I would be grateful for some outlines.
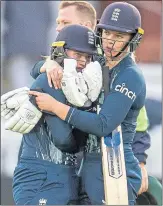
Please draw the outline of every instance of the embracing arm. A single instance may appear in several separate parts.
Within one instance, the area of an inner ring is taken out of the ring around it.
[[[107,135],[113,131],[124,119],[132,105],[134,100],[138,94],[142,91],[142,87],[144,86],[143,81],[140,76],[136,74],[132,71],[128,71],[127,78],[124,72],[123,76],[116,81],[111,92],[107,97],[101,109],[99,114],[95,114],[79,110],[72,107],[67,106],[62,103],[57,101],[50,96],[46,96],[40,93],[34,92],[29,92],[32,94],[37,96],[36,101],[39,107],[46,110],[50,111],[54,113],[59,117],[72,125],[77,128],[85,132],[97,135],[99,137]],[[132,99],[123,93],[119,92],[119,88],[124,82],[129,92],[132,91],[133,97]],[[49,102],[49,105],[45,106],[44,102]],[[142,106],[143,106],[144,101],[143,99]],[[134,81],[136,82],[134,85]]]
[[[47,60],[43,60],[35,64],[30,74],[31,74],[31,76],[35,79],[42,73],[46,72],[47,73],[48,83],[50,87],[53,87],[53,84],[56,89],[60,89],[61,87],[61,82],[63,71],[62,67],[55,61],[50,59],[50,55],[49,57],[45,59]]]
[[[38,62],[37,62],[32,69],[30,73],[31,76],[35,79],[41,74],[41,70],[40,72],[41,68],[45,62],[45,60],[43,60]]]
[[[76,147],[74,138],[72,132],[72,126],[67,123],[61,119],[56,116],[55,114],[53,115],[48,114],[43,112],[48,128],[50,129],[53,140],[56,146],[63,151],[65,150],[66,152],[71,151]],[[31,89],[35,89],[40,88],[46,93],[57,99],[57,100],[66,104],[66,99],[62,91],[63,90],[57,90],[53,87],[54,88],[49,87],[47,77],[45,73],[44,73],[40,75],[39,76],[34,83],[31,88]],[[70,147],[70,151],[69,149]]]
[[[149,123],[147,114],[145,106],[140,110],[137,120],[137,123],[136,132],[133,140],[132,147],[134,154],[137,158],[139,161],[140,162],[144,162],[142,163],[146,164],[147,154],[145,153],[148,148],[149,150],[149,148],[151,144],[151,138],[149,132],[148,134],[148,129]]]
[[[148,156],[146,153],[146,150],[150,148],[151,143],[151,139],[150,135],[147,130],[146,131],[138,132],[136,132],[132,145],[132,148],[135,156],[139,161],[140,162],[144,163],[145,164],[146,164],[146,160]]]
[[[145,166],[148,155],[146,154],[146,150],[150,148],[151,143],[151,139],[150,135],[147,130],[149,125],[145,105],[140,111],[139,115],[137,119],[137,126],[135,135],[133,140],[132,147],[133,152],[136,158],[138,159],[141,170],[142,176],[142,181],[141,186],[139,190],[138,194],[140,194],[147,191],[148,187],[148,174]]]

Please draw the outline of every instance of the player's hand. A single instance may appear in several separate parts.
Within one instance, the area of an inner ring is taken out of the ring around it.
[[[144,163],[140,163],[139,165],[141,169],[142,179],[141,187],[140,188],[138,194],[140,195],[142,193],[147,191],[148,189],[148,174],[145,166]]]
[[[76,60],[72,59],[64,59],[64,69],[62,81],[62,90],[68,102],[79,107],[82,107],[88,99],[86,95],[87,91],[87,86],[81,73],[80,72],[78,73],[76,69],[77,64]]]
[[[54,84],[55,89],[60,89],[61,87],[61,81],[63,73],[63,68],[55,61],[50,59],[50,57],[48,57],[46,61],[41,68],[40,72],[41,71],[42,72],[46,71],[47,73],[48,83],[51,88],[53,83],[53,86]]]
[[[88,86],[88,93],[87,95],[89,99],[93,102],[97,99],[101,91],[102,87],[102,69],[100,65],[97,61],[93,62],[92,62],[87,65],[86,68],[83,69],[83,75],[84,79],[86,82]]]
[[[24,87],[8,92],[1,96],[1,116],[5,118],[5,119],[9,119],[11,117],[15,114],[16,110],[20,109],[19,108],[25,100],[29,99],[28,93],[29,89],[30,88]]]
[[[37,92],[38,91],[30,91],[28,92],[31,96],[32,95],[36,96],[36,103],[40,110],[43,111],[43,110],[45,111],[52,112],[52,105],[54,105],[56,100],[51,96],[49,94]]]
[[[5,129],[24,134],[27,133],[29,133],[35,126],[38,122],[42,115],[42,112],[41,112],[28,100],[24,102],[18,110],[10,119],[5,122]]]

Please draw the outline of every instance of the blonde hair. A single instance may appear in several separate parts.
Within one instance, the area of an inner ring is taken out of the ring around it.
[[[89,3],[85,1],[62,1],[59,6],[59,10],[62,9],[66,8],[70,6],[75,6],[77,11],[82,14],[83,17],[87,17],[92,24],[92,28],[94,31],[96,24],[97,20],[97,16],[95,8]]]

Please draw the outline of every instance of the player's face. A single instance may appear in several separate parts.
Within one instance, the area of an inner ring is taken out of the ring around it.
[[[82,24],[82,20],[77,11],[76,12],[76,7],[74,6],[70,6],[66,8],[64,8],[59,10],[58,16],[56,20],[57,26],[56,31],[59,32],[66,26],[68,25],[75,24]]]
[[[131,34],[114,31],[108,30],[103,30],[102,35],[102,46],[105,54],[107,58],[113,57],[117,55],[124,47],[127,43],[128,42],[129,42],[131,38]],[[126,48],[125,50],[126,52],[128,48]]]
[[[67,56],[76,60],[77,62],[77,68],[80,69],[84,69],[86,65],[90,63],[91,61],[92,56],[88,54],[85,53],[72,50],[66,50],[66,52]]]

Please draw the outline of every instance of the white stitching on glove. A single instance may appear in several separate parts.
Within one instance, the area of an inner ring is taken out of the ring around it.
[[[87,65],[85,69],[83,69],[83,75],[84,79],[86,82],[88,86],[88,91],[87,95],[89,99],[93,102],[97,99],[101,91],[102,87],[102,69],[100,65],[97,61],[93,62],[92,62]]]
[[[62,81],[62,88],[63,92],[67,99],[70,103],[76,106],[82,107],[88,99],[87,95],[86,97],[87,90],[87,86],[81,74],[78,74],[78,72],[76,70],[77,63],[76,60],[72,59],[64,59],[64,69]]]
[[[27,101],[23,103],[16,113],[10,119],[6,121],[5,125],[5,129],[10,130],[16,132],[22,133],[23,134],[28,133],[33,129],[40,119],[42,115],[42,111],[41,113],[28,99]]]
[[[28,93],[29,89],[30,88],[24,87],[8,92],[1,96],[1,116],[5,118],[6,119],[8,119],[14,115],[17,110],[18,110],[21,105],[25,100],[29,99]]]

